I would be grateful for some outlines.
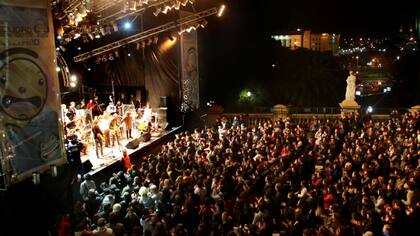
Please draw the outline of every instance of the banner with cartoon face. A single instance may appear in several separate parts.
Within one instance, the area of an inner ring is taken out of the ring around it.
[[[48,7],[48,0],[0,0],[0,128],[2,133],[1,148],[1,172],[6,175],[8,184],[22,180],[29,176],[35,171],[41,172],[51,165],[65,162],[60,121],[60,98],[58,78],[56,70],[55,59],[56,59],[51,11]]]

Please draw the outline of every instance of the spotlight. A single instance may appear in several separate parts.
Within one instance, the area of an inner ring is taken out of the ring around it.
[[[95,38],[98,39],[101,37],[99,33],[95,35]]]
[[[165,6],[165,7],[162,11],[162,13],[167,14],[168,10],[172,9],[171,8],[170,6]]]
[[[223,6],[222,4],[220,8],[219,8],[217,16],[220,17],[222,16],[225,10],[226,7],[223,3]]]
[[[111,61],[115,60],[114,59],[114,55],[111,53],[110,52],[108,59]]]
[[[368,106],[367,111],[368,113],[372,113],[373,111],[373,107],[372,106]]]
[[[158,43],[158,37],[154,37],[153,39],[153,43],[156,44]]]
[[[123,26],[125,27],[123,28],[127,30],[130,29],[132,27],[131,23],[127,21],[128,22],[125,22]]]
[[[40,184],[40,173],[36,172],[33,172],[32,175],[32,182],[36,185]]]
[[[147,42],[147,44],[149,47],[152,43],[153,41],[150,37]]]
[[[127,56],[130,57],[131,57],[131,53],[128,53]]]
[[[128,9],[132,11],[136,11],[137,2],[134,0],[130,0],[128,3]]]
[[[57,167],[56,165],[52,165],[50,166],[51,170],[51,174],[53,177],[57,177],[58,174]]]
[[[106,62],[107,61],[107,57],[105,56],[103,56],[102,59],[103,62]]]
[[[114,32],[117,32],[118,31],[118,27],[117,23],[113,22],[112,21],[112,25]]]
[[[160,15],[159,14],[161,11],[161,7],[156,7],[155,11],[153,12],[154,16]]]
[[[60,72],[61,71],[60,67],[57,66],[56,69],[57,72]]]
[[[70,82],[70,86],[71,88],[75,88],[76,87],[76,83],[74,82]]]
[[[73,82],[77,82],[77,76],[75,75],[71,75],[70,77],[70,81]]]
[[[62,38],[61,34],[60,36],[59,34],[57,37],[58,40],[61,40]]]
[[[208,21],[204,19],[200,24],[200,27],[205,28],[208,23]]]
[[[91,71],[91,68],[87,68],[88,71]]]
[[[179,0],[175,2],[177,3],[174,4],[174,8],[177,10],[181,9],[180,8],[181,3]]]
[[[81,49],[80,45],[79,47],[76,48],[80,51]]]

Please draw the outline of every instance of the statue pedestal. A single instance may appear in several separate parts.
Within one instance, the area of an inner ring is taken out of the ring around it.
[[[356,101],[352,100],[344,100],[340,103],[339,104],[341,108],[341,113],[344,114],[355,113],[359,111],[360,107]]]

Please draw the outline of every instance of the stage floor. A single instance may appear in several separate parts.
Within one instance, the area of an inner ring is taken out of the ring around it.
[[[95,147],[94,145],[89,145],[87,149],[87,154],[81,156],[82,164],[89,160],[92,165],[92,169],[88,173],[92,175],[102,170],[118,161],[120,161],[122,156],[122,151],[126,146],[128,142],[133,139],[128,140],[123,137],[120,141],[121,146],[107,147],[103,146],[103,153],[104,155],[99,158],[96,156]],[[139,146],[135,149],[130,149],[126,148],[129,155],[130,155],[156,142],[166,136],[179,130],[182,127],[175,127],[170,130],[166,130],[162,131],[159,135],[153,135],[149,141],[144,142],[140,142]]]

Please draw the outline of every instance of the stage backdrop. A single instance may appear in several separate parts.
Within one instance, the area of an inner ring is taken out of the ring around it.
[[[36,172],[42,172],[54,164],[60,164],[66,161],[64,153],[61,128],[59,124],[60,94],[55,62],[56,58],[54,40],[54,33],[51,12],[48,6],[50,0],[0,0],[0,130],[2,138],[1,143],[1,163],[2,171],[6,177],[6,184],[14,183],[22,180]]]
[[[197,33],[196,29],[189,32],[184,32],[181,36],[181,54],[182,76],[182,109],[186,110],[195,109],[199,109],[199,81],[198,58]],[[188,12],[182,11],[180,16],[184,16],[192,13]],[[185,26],[185,28],[189,26]]]

